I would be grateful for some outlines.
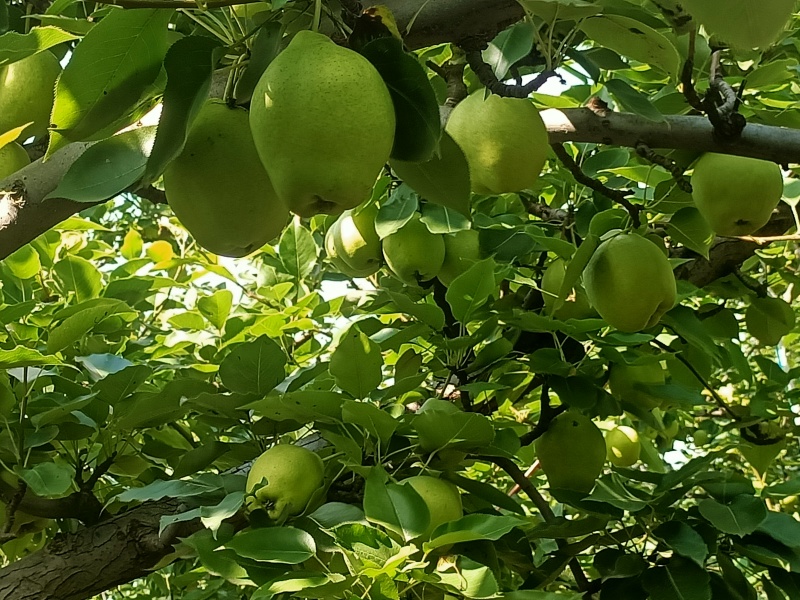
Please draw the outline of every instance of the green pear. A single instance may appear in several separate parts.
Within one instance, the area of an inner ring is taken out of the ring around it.
[[[40,137],[46,134],[54,101],[55,83],[61,71],[60,63],[50,51],[43,51],[0,68],[0,135],[16,128],[32,122],[22,133],[21,138]]]
[[[357,212],[346,210],[337,221],[336,233],[333,237],[337,256],[350,266],[353,270],[365,274],[361,276],[371,275],[379,270],[383,262],[383,258],[380,239],[375,229],[375,220],[378,210],[377,205],[372,204]]]
[[[443,263],[437,277],[445,286],[449,286],[454,279],[465,272],[475,262],[481,259],[479,239],[479,232],[473,229],[469,229],[450,234],[444,235],[445,255]]]
[[[403,225],[400,229],[383,239],[383,252],[386,262],[393,273],[404,282],[410,284],[416,284],[432,279],[438,275],[444,262],[445,254],[445,243],[442,235],[431,233],[422,221],[419,213],[415,213],[409,221]]]
[[[244,4],[236,4],[230,7],[238,18],[248,20],[246,19],[252,20],[255,22],[262,22],[266,20],[267,14],[264,14],[272,10],[271,3],[264,1],[260,1],[258,2],[252,2]]]
[[[391,151],[395,127],[395,115],[391,96],[376,69],[365,58],[353,51],[339,46],[323,35],[301,30],[264,72],[254,91],[251,104],[250,123],[258,152],[279,196],[295,214],[306,217],[319,213],[340,214],[343,210],[356,207],[367,198]]]
[[[660,362],[651,362],[640,365],[629,365],[621,363],[615,363],[610,367],[609,386],[611,393],[621,400],[633,405],[637,405],[649,410],[661,405],[662,400],[648,391],[648,386],[663,386],[666,382],[666,371]]]
[[[557,311],[553,312],[553,308],[559,295],[566,272],[567,265],[565,261],[559,258],[550,263],[543,275],[541,284],[545,309],[547,313],[560,320],[589,318],[596,313],[590,304],[583,286],[579,283],[573,288]]]
[[[606,459],[606,445],[603,434],[590,418],[575,410],[570,410],[557,416],[549,425],[546,431],[536,442],[536,455],[547,478],[551,488],[571,490],[588,493],[601,473]]]
[[[620,467],[628,467],[638,462],[640,456],[641,448],[638,432],[631,427],[622,425],[614,428],[607,432],[605,438],[607,450],[607,459],[614,465]]]
[[[783,191],[783,178],[779,166],[773,162],[750,158],[712,153],[706,153],[695,163],[691,182],[693,190],[692,194],[696,207],[714,231],[720,236],[739,236],[750,235],[765,225],[781,199]]]
[[[460,494],[456,486],[448,481],[429,476],[414,476],[401,481],[401,485],[410,485],[422,498],[428,508],[430,516],[429,526],[423,534],[419,538],[428,539],[433,531],[440,525],[459,519],[463,516],[463,508]]]
[[[338,254],[336,240],[339,236],[339,229],[340,223],[338,219],[328,228],[325,237],[325,248],[329,260],[340,273],[348,277],[355,278],[360,278],[367,277],[375,272],[372,265],[360,271],[355,269]]]
[[[708,0],[682,0],[682,5],[709,33],[717,35],[725,42],[736,48],[745,49],[769,47],[775,41],[791,19],[796,4],[795,0],[727,0],[722,4]]]
[[[178,219],[192,235],[200,246],[213,253],[231,257],[241,257],[253,252],[280,234],[288,219],[288,209],[275,193],[256,151],[249,128],[247,111],[241,108],[231,109],[222,101],[210,100],[205,103],[194,121],[181,154],[168,165],[164,173],[164,186],[168,203]]]
[[[0,180],[2,180],[30,164],[30,158],[24,148],[15,142],[12,142],[0,147]]]
[[[777,345],[783,337],[794,329],[795,321],[795,315],[791,305],[780,298],[757,298],[752,301],[745,313],[745,321],[748,332],[764,345],[773,346]]]
[[[451,113],[445,129],[465,153],[469,166],[472,192],[494,195],[521,191],[532,187],[537,180],[545,163],[549,149],[548,134],[538,111],[529,99],[507,98],[492,94],[486,97],[486,91],[482,89],[475,92],[459,103]]]
[[[652,327],[659,321],[663,314],[674,306],[677,294],[676,283],[669,261],[654,243],[636,234],[620,234],[601,243],[584,269],[583,280],[589,302],[608,324],[624,332],[635,332]]]

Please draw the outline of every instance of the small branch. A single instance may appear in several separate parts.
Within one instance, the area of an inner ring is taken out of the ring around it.
[[[551,78],[558,75],[554,70],[547,70],[543,71],[525,85],[507,84],[499,81],[494,72],[491,66],[484,61],[480,50],[476,49],[471,49],[465,51],[467,61],[474,72],[482,84],[493,93],[505,97],[522,98],[526,98],[532,93],[536,91]]]
[[[432,71],[444,79],[447,85],[448,95],[444,105],[453,108],[469,94],[463,78],[465,67],[465,63],[456,63],[448,62],[441,66],[429,60],[425,63]]]
[[[582,184],[621,205],[627,210],[630,215],[634,227],[639,227],[640,223],[640,207],[633,204],[627,199],[627,193],[623,191],[610,189],[597,180],[586,175],[575,161],[569,154],[562,144],[554,144],[550,144],[559,159],[564,165],[571,172],[578,183]]]
[[[552,407],[550,401],[549,386],[547,382],[543,382],[540,399],[540,413],[538,421],[536,425],[531,431],[520,438],[520,442],[523,447],[529,445],[544,434],[552,421],[556,417],[566,410],[566,406],[562,404],[557,407]]]
[[[725,401],[718,393],[703,377],[691,363],[690,361],[681,354],[659,340],[653,340],[653,344],[665,351],[671,354],[686,366],[695,377],[703,386],[707,390],[718,405],[732,420],[739,421],[740,417],[732,411]]]
[[[738,96],[720,74],[720,51],[718,50],[712,54],[709,72],[709,90],[703,100],[704,109],[714,128],[715,137],[723,141],[730,141],[739,139],[747,123],[744,117],[737,112],[740,101]]]
[[[193,0],[98,0],[98,4],[112,5],[124,8],[168,8],[177,9],[181,8],[188,9],[198,9],[199,7],[197,2]],[[209,0],[203,3],[206,8],[216,8],[244,4],[260,2],[262,0]]]
[[[668,157],[657,153],[647,145],[641,142],[636,145],[635,149],[638,155],[652,163],[662,167],[669,172],[675,181],[679,189],[690,194],[692,193],[692,187],[690,182],[684,177],[684,168]]]
[[[703,112],[704,108],[703,102],[696,90],[693,81],[694,62],[696,35],[696,29],[694,26],[689,34],[689,42],[687,59],[684,63],[681,74],[682,92],[690,106],[698,111]]]
[[[526,209],[529,214],[536,216],[545,221],[563,222],[567,220],[569,216],[569,212],[563,209],[551,207],[543,203],[537,202],[530,197],[524,194],[520,194],[520,198],[524,204]]]
[[[790,241],[800,241],[800,234],[788,234],[790,235],[768,236],[760,237],[749,235],[751,236],[738,236],[736,239],[755,243],[761,245],[765,245],[773,242]]]
[[[147,200],[156,205],[168,205],[165,192],[152,186],[149,186],[133,192],[137,197]]]

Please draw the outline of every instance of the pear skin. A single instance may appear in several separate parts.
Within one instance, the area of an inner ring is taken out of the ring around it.
[[[397,231],[386,237],[383,241],[383,253],[387,264],[394,274],[405,283],[414,284],[430,280],[437,276],[441,269],[445,258],[445,243],[442,235],[431,233],[426,226],[420,219],[419,213],[415,213],[410,220]]]
[[[13,63],[0,67],[0,135],[32,121],[20,136],[24,139],[31,136],[40,137],[46,134],[54,101],[56,80],[61,72],[61,66],[55,55],[48,51],[43,51]]]

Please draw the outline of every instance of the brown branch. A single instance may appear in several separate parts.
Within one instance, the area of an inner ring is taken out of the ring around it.
[[[149,187],[138,189],[134,194],[139,197],[147,200],[156,205],[166,205],[168,204],[165,192],[152,186],[147,186]]]
[[[549,384],[543,382],[540,398],[540,415],[536,426],[529,432],[520,438],[520,442],[523,447],[532,443],[544,434],[554,418],[566,410],[566,405],[561,405],[554,407],[551,406],[549,390]]]
[[[438,65],[432,61],[427,61],[426,64],[431,70],[444,79],[447,85],[448,95],[444,105],[451,108],[456,105],[468,95],[468,90],[463,78],[465,68],[466,64],[448,62],[443,65]]]
[[[747,123],[744,117],[737,112],[739,104],[739,98],[728,83],[723,78],[720,71],[720,51],[718,50],[712,54],[709,72],[709,89],[703,100],[704,109],[714,128],[714,135],[724,142],[736,140],[740,137]]]
[[[542,203],[536,201],[524,194],[520,194],[520,198],[523,202],[528,213],[538,217],[544,221],[549,221],[562,222],[568,219],[569,215],[569,211],[558,208],[554,208]]]
[[[679,189],[690,194],[692,193],[692,187],[690,182],[684,177],[684,168],[668,157],[657,153],[644,143],[638,143],[635,148],[638,155],[652,163],[662,167],[669,172],[675,181]]]
[[[477,49],[470,49],[465,52],[467,61],[474,72],[483,85],[493,93],[504,97],[525,98],[537,90],[552,77],[557,76],[556,72],[552,70],[546,70],[540,73],[533,79],[526,84],[522,85],[514,84],[507,84],[498,80],[491,66],[483,60],[481,50]]]
[[[573,175],[577,182],[588,187],[593,190],[621,205],[627,210],[630,216],[634,227],[639,227],[640,223],[640,207],[630,202],[627,197],[629,194],[624,191],[610,189],[599,181],[586,175],[575,161],[561,144],[551,144],[556,155],[559,159]]]
[[[681,74],[681,84],[683,94],[690,106],[698,111],[703,112],[704,108],[703,102],[696,90],[693,81],[694,61],[696,42],[696,29],[694,26],[689,33],[689,40],[687,60],[684,62]]]

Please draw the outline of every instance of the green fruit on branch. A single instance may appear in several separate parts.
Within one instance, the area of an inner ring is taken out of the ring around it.
[[[596,313],[591,306],[583,286],[579,283],[574,287],[557,310],[553,312],[566,272],[567,265],[565,261],[559,258],[550,263],[543,275],[541,286],[545,309],[547,314],[561,320],[589,318]]]
[[[473,229],[469,229],[450,234],[443,235],[445,250],[444,261],[437,277],[445,286],[449,286],[455,278],[462,274],[475,262],[481,259],[479,232]]]
[[[164,184],[167,200],[178,219],[192,235],[200,246],[213,253],[231,257],[241,257],[253,252],[277,236],[282,230],[288,220],[288,209],[275,193],[256,151],[249,128],[247,111],[239,108],[230,109],[223,102],[211,100],[204,105],[194,121],[181,154],[168,165],[164,173]]]
[[[469,166],[472,191],[481,194],[496,194],[516,192],[531,188],[537,180],[545,163],[550,148],[547,132],[539,113],[530,100],[526,99],[501,97],[493,94],[486,97],[487,91],[482,89],[475,92],[462,101],[453,109],[445,129],[465,153]]]
[[[662,399],[655,395],[647,388],[666,385],[666,371],[660,362],[651,362],[643,365],[628,365],[620,363],[615,363],[610,367],[609,386],[611,393],[623,401],[649,410],[661,405]]]
[[[377,205],[372,204],[357,212],[347,210],[337,220],[332,237],[337,257],[345,262],[354,272],[358,272],[362,277],[370,275],[378,271],[383,263],[381,242],[375,229],[375,220],[378,210]]]
[[[637,332],[654,326],[661,319],[662,315],[674,306],[677,294],[675,279],[668,259],[652,242],[636,234],[620,234],[603,242],[594,253],[583,274],[584,285],[590,303],[608,324],[624,332]]]
[[[303,447],[289,444],[279,444],[262,453],[253,463],[248,474],[246,485],[246,507],[248,511],[263,509],[273,521],[282,522],[288,517],[303,513],[314,494],[323,486],[324,466],[322,460],[317,454]]]
[[[739,236],[750,235],[765,225],[781,199],[783,191],[783,179],[779,165],[772,162],[758,159],[712,153],[706,153],[695,163],[691,181],[694,204],[716,234],[723,236]]]
[[[620,467],[628,467],[638,462],[640,454],[641,448],[638,432],[634,429],[628,426],[622,425],[615,428],[607,432],[605,437],[607,452],[607,459],[614,465]]]
[[[557,416],[549,425],[547,430],[536,442],[536,453],[542,469],[546,475],[551,488],[570,490],[588,493],[593,487],[596,480],[602,472],[606,457],[606,445],[602,432],[588,417],[574,410],[570,410]]]
[[[336,240],[339,236],[339,221],[338,219],[331,224],[326,233],[325,238],[325,249],[328,258],[338,272],[348,277],[356,278],[367,277],[373,274],[374,270],[370,267],[360,271],[353,268],[339,255],[336,246]]]
[[[783,337],[794,329],[795,321],[795,315],[791,305],[779,298],[757,298],[752,301],[745,313],[745,321],[748,332],[760,342],[765,345],[772,346],[777,345]]]
[[[54,101],[56,80],[61,72],[61,66],[56,57],[49,51],[43,51],[13,63],[0,67],[0,135],[16,128],[31,123],[20,136],[23,140],[29,137],[41,137],[46,134]]]
[[[709,443],[710,437],[707,431],[698,428],[694,432],[692,438],[693,443],[696,447],[700,447],[704,446]]]
[[[24,148],[15,142],[12,142],[0,147],[0,180],[5,179],[31,163],[29,156]]]
[[[387,88],[375,68],[362,55],[334,44],[328,37],[308,31],[300,31],[264,72],[253,93],[250,116],[251,127],[258,152],[278,194],[293,212],[305,218],[319,213],[339,214],[346,209],[355,208],[367,198],[391,151],[395,127],[394,107]]]
[[[796,4],[796,0],[762,0],[758,2],[751,0],[728,0],[722,5],[709,0],[682,0],[682,5],[698,23],[703,25],[708,32],[718,36],[723,41],[736,48],[742,49],[761,48],[769,46],[775,41],[791,19]]]
[[[421,496],[427,507],[430,515],[429,526],[420,537],[426,539],[430,538],[431,533],[440,525],[459,519],[463,516],[463,508],[460,494],[456,486],[448,481],[429,476],[414,476],[399,482],[403,485],[409,485]]]
[[[386,237],[383,241],[383,253],[387,264],[393,273],[404,282],[410,284],[416,284],[432,279],[438,275],[444,262],[445,254],[445,243],[442,235],[431,233],[422,221],[419,213],[415,213],[410,220],[398,230]]]
[[[259,21],[266,20],[267,15],[263,14],[272,10],[270,2],[261,1],[242,4],[236,4],[231,7],[236,16],[241,19],[249,19]]]

